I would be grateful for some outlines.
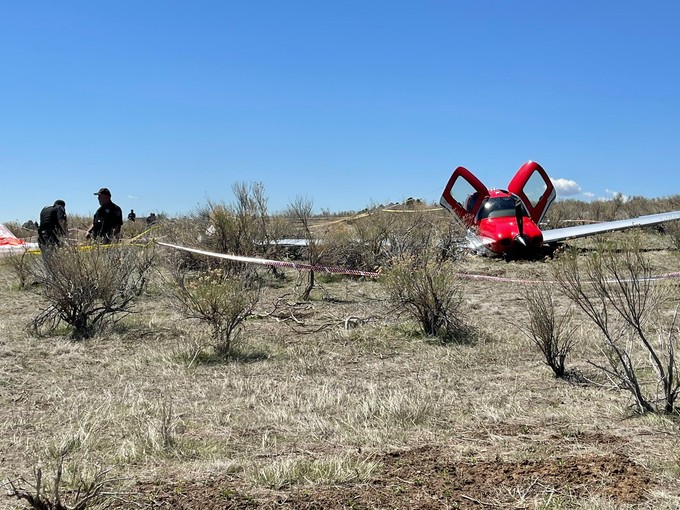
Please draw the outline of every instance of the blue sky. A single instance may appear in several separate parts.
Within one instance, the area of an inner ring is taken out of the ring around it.
[[[231,203],[234,182],[263,183],[271,211],[281,211],[298,197],[312,199],[315,210],[344,211],[416,197],[436,202],[453,168],[463,164],[490,186],[503,188],[525,160],[537,160],[553,178],[565,184],[561,196],[608,198],[614,192],[652,197],[680,194],[680,65],[680,2],[419,0],[267,1],[0,1],[0,165],[3,192],[0,221],[37,219],[39,209],[59,198],[66,200],[68,213],[90,215],[98,207],[93,192],[105,185],[125,212],[186,214],[211,201]]]

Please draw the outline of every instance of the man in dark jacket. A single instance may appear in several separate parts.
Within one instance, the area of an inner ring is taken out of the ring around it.
[[[38,241],[41,251],[61,245],[61,237],[67,233],[67,218],[65,210],[65,202],[59,199],[55,201],[53,205],[44,207],[41,211],[40,216],[40,223],[38,229]]]
[[[120,233],[123,222],[123,216],[121,208],[111,201],[111,193],[108,188],[102,188],[93,194],[98,196],[100,206],[95,213],[92,224],[87,232],[86,239],[92,238],[99,241],[107,243],[118,241],[120,238]]]

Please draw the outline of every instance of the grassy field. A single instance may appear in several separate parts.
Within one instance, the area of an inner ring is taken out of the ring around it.
[[[183,319],[168,302],[166,281],[157,272],[134,312],[105,334],[85,341],[70,341],[64,329],[48,336],[35,336],[26,327],[45,304],[33,289],[20,289],[10,267],[0,266],[0,479],[34,481],[33,469],[40,464],[46,479],[54,477],[54,460],[64,453],[64,480],[108,469],[114,495],[105,500],[121,508],[487,508],[598,509],[631,508],[670,509],[680,507],[680,456],[677,421],[668,415],[635,415],[630,397],[587,362],[601,357],[597,331],[579,314],[574,315],[580,339],[567,361],[570,378],[557,380],[520,328],[529,319],[523,291],[528,281],[551,280],[554,260],[515,263],[469,256],[458,263],[460,272],[509,278],[516,281],[465,279],[464,318],[474,333],[468,343],[444,343],[421,335],[416,324],[395,310],[379,280],[320,276],[309,301],[299,301],[299,273],[286,269],[284,280],[271,280],[240,336],[234,359],[222,360],[206,354],[207,332],[197,323]],[[678,271],[678,254],[664,235],[646,233],[645,241],[655,274]],[[23,508],[14,498],[0,499],[1,509]],[[678,296],[677,279],[659,281]],[[557,296],[564,311],[570,303]],[[577,243],[587,252],[589,241]]]

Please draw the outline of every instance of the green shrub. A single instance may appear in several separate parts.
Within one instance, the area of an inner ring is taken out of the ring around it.
[[[117,245],[109,247],[93,245],[84,247],[68,246],[58,247],[43,259],[44,265],[33,276],[40,285],[35,288],[50,305],[41,311],[32,323],[36,331],[46,326],[52,330],[61,320],[72,328],[72,337],[77,339],[88,338],[132,312],[133,306],[145,287],[148,273],[152,266],[154,255],[153,247],[144,247]]]
[[[228,356],[232,353],[233,341],[236,333],[253,311],[259,299],[259,290],[247,276],[234,275],[229,278],[221,269],[215,269],[204,272],[189,273],[178,270],[174,272],[174,283],[172,295],[176,307],[183,317],[190,319],[195,319],[209,326],[215,352],[220,356]]]
[[[417,321],[426,335],[435,336],[445,341],[463,341],[467,331],[462,317],[463,289],[463,281],[457,273],[455,265],[450,261],[439,262],[433,257],[425,258],[407,258],[396,261],[381,280],[386,288],[391,300],[399,310]]]

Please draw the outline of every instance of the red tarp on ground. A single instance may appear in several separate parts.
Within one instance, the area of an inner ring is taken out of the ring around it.
[[[24,240],[16,238],[4,225],[0,224],[0,246],[17,246],[26,244]]]

